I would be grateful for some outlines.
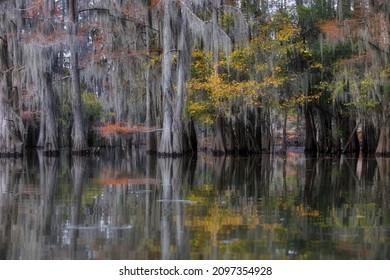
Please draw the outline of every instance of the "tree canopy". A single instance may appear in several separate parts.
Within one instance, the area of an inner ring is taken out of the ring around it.
[[[148,151],[163,156],[179,156],[200,150],[221,154],[243,154],[273,152],[279,145],[284,153],[288,145],[303,146],[306,152],[318,154],[356,153],[360,151],[385,156],[390,155],[389,99],[390,95],[390,7],[387,1],[350,0],[346,1],[324,0],[275,1],[269,0],[178,0],[130,0],[116,1],[94,0],[17,0],[0,2],[0,136],[2,156],[20,156],[26,147],[39,147],[48,155],[56,155],[61,147],[71,147],[75,154],[88,154],[96,147],[127,147],[145,145]]]

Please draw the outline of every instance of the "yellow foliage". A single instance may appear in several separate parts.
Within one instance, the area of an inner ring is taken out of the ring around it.
[[[207,123],[212,123],[219,116],[230,117],[232,104],[237,108],[247,105],[256,106],[280,106],[277,95],[272,97],[270,93],[276,92],[288,82],[292,82],[297,78],[297,74],[289,69],[298,56],[300,60],[309,61],[312,56],[311,52],[306,48],[306,44],[300,36],[300,30],[286,13],[277,13],[266,20],[265,24],[260,27],[256,36],[252,38],[250,43],[247,47],[234,49],[229,59],[229,69],[227,69],[227,59],[221,52],[217,66],[214,64],[213,53],[195,47],[192,53],[192,78],[187,84],[187,111],[192,116]],[[291,104],[300,104],[310,100],[302,95],[293,93]],[[313,69],[323,70],[323,65],[318,62],[309,66]]]
[[[323,64],[318,62],[315,62],[310,65],[310,67],[313,69],[322,70],[326,69],[325,68]]]

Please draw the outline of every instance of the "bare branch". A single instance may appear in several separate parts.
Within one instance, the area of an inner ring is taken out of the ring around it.
[[[120,19],[125,21],[134,22],[132,23],[138,24],[142,26],[150,29],[156,32],[160,32],[158,30],[154,28],[149,26],[143,22],[134,18],[132,18],[117,16],[113,15],[108,8],[105,8],[95,7],[93,8],[87,8],[79,10],[79,13],[87,12],[100,11],[107,12],[109,16]]]

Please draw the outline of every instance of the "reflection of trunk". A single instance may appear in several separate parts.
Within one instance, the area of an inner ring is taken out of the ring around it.
[[[75,156],[73,159],[72,171],[73,185],[72,207],[71,210],[71,225],[76,227],[71,231],[71,255],[70,253],[71,259],[77,259],[77,242],[79,231],[77,227],[79,224],[81,205],[81,198],[83,189],[83,185],[84,175],[87,163],[84,157]]]
[[[315,158],[314,158],[308,157],[310,158],[306,158],[305,173],[305,180],[304,195],[307,201],[310,202],[312,199],[313,188],[316,171],[316,165],[318,160]]]
[[[317,209],[326,215],[330,207],[335,205],[336,184],[332,184],[332,178],[336,176],[332,176],[332,168],[334,168],[334,159],[330,157],[323,157],[316,160],[315,173],[312,175],[316,177],[311,180],[314,184],[312,190],[312,196],[308,203],[311,209]]]
[[[379,180],[378,181],[380,182],[377,194],[379,199],[378,203],[381,207],[382,213],[388,213],[389,206],[388,199],[390,196],[389,188],[390,180],[390,159],[388,158],[376,158],[378,169],[379,176]]]
[[[269,193],[271,178],[272,174],[271,167],[271,155],[269,154],[263,154],[261,157],[260,186],[260,191],[259,196],[265,199],[266,206],[269,201]]]
[[[184,172],[187,171],[183,168],[184,160],[180,158],[181,159],[174,159],[172,168],[173,168],[172,172],[173,184],[172,188],[173,190],[173,198],[175,201],[174,205],[175,209],[175,216],[174,220],[176,224],[176,229],[175,233],[176,239],[176,252],[175,259],[188,259],[189,255],[188,246],[185,246],[184,238],[185,234],[184,221],[184,205],[180,201],[184,200],[182,190],[181,192],[182,185],[188,174]]]
[[[13,203],[17,204],[19,200],[15,199],[15,197],[11,194],[13,190],[17,190],[20,186],[18,186],[19,178],[23,173],[22,164],[21,159],[4,159],[0,158],[0,210],[0,260],[10,259],[11,246],[12,235],[11,235],[14,230],[11,230],[13,222],[13,217],[17,217],[17,213],[11,210],[13,207]]]
[[[171,231],[170,233],[172,214],[172,204],[168,201],[172,200],[172,159],[159,159],[158,162],[160,168],[162,180],[162,189],[163,189],[161,198],[162,202],[161,223],[161,259],[163,260],[172,259],[171,246]]]
[[[214,168],[215,168],[214,172],[213,182],[218,190],[223,189],[224,189],[226,181],[227,182],[228,182],[228,178],[225,176],[228,175],[224,172],[225,170],[225,165],[226,157],[224,156],[220,156],[222,157],[215,157],[214,160]]]
[[[50,237],[52,226],[51,228],[52,222],[52,216],[54,212],[54,197],[55,189],[57,185],[57,180],[58,158],[43,158],[39,152],[38,156],[39,160],[40,174],[40,185],[41,191],[44,196],[44,207],[42,207],[44,220],[42,223],[43,228],[43,232],[45,236]]]
[[[365,184],[369,184],[369,182],[373,182],[374,181],[375,173],[377,166],[377,159],[369,157],[362,157],[362,166],[361,181],[364,185],[362,186],[365,187]]]
[[[161,259],[179,259],[188,258],[189,254],[186,248],[184,240],[185,229],[184,228],[183,195],[181,187],[186,179],[187,181],[188,173],[183,169],[184,158],[178,158],[174,159],[169,158],[165,159],[158,159],[158,164],[160,168],[162,180],[162,185],[163,189],[162,193],[161,234]],[[171,243],[174,236],[176,237],[175,248],[175,256],[171,249]],[[174,221],[176,227],[173,228]],[[173,229],[175,229],[175,234],[173,234]]]
[[[149,232],[150,234],[149,227],[150,223],[151,225],[151,216],[150,214],[152,213],[151,206],[151,196],[149,192],[150,191],[151,193],[151,187],[149,182],[149,180],[145,186],[146,193],[145,200],[145,210],[144,210],[146,214],[145,217],[145,228],[144,230],[145,234],[145,238],[149,238]],[[146,163],[146,172],[145,174],[146,178],[151,178],[151,174],[153,174],[156,172],[152,172],[152,168],[154,168],[156,164],[156,163],[154,159],[156,158],[148,155],[147,154]]]
[[[11,156],[17,156],[22,154],[23,143],[22,136],[22,124],[20,119],[13,108],[10,105],[10,90],[12,87],[10,66],[8,63],[8,53],[7,42],[4,37],[0,37],[0,144],[0,155]]]
[[[387,186],[390,181],[390,159],[386,158],[376,158],[376,160],[378,168],[379,176],[378,181],[379,181],[385,185]]]

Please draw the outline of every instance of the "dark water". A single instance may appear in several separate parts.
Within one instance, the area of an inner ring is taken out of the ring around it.
[[[65,153],[59,158],[44,158],[35,153],[18,160],[0,159],[0,259],[390,259],[390,159],[362,158],[308,158],[298,153],[291,153],[286,157],[267,156],[243,158],[199,156],[185,159],[157,159],[141,153],[112,150],[104,152],[98,157],[83,158],[70,156]]]

